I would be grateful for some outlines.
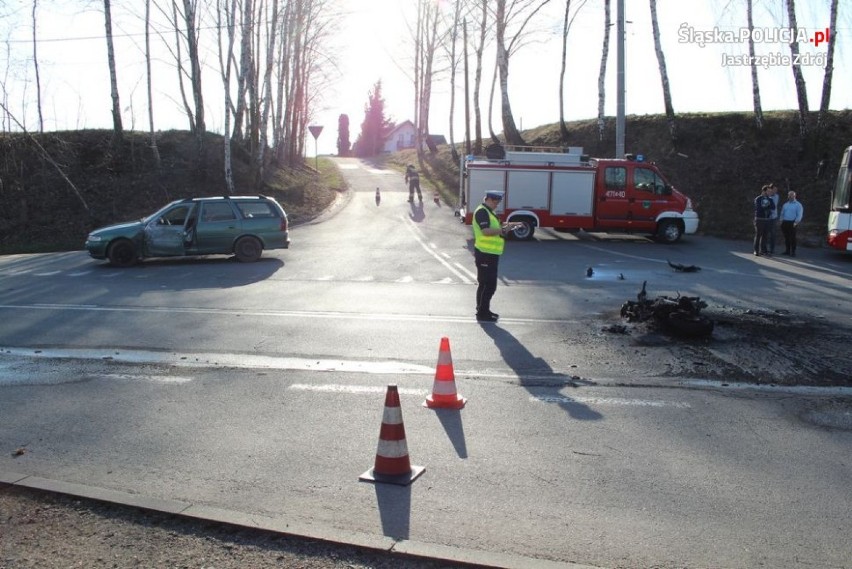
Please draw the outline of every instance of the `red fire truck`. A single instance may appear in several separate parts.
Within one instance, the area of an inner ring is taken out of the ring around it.
[[[460,181],[460,214],[466,224],[472,224],[472,211],[483,199],[487,191],[503,191],[505,197],[495,213],[504,221],[520,222],[510,234],[515,240],[531,240],[537,227],[553,228],[558,231],[574,230],[647,233],[666,243],[675,243],[684,234],[693,234],[697,230],[699,219],[690,199],[673,188],[654,164],[630,155],[622,159],[591,158],[583,154],[579,146],[562,149],[497,149],[486,158],[469,156],[462,159]]]
[[[845,149],[832,198],[831,207],[828,220],[828,245],[834,249],[847,252],[852,252],[852,146]]]

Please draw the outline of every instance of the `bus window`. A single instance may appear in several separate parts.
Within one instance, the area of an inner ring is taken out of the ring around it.
[[[849,200],[852,198],[852,172],[850,172],[850,159],[852,159],[852,147],[848,147],[844,153],[840,169],[834,191],[834,195],[832,203],[832,210],[836,211],[845,210],[849,210],[852,205]]]

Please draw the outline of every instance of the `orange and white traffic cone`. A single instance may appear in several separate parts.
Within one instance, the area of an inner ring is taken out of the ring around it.
[[[441,340],[437,365],[432,394],[424,401],[423,406],[434,409],[439,408],[460,409],[465,406],[466,400],[457,393],[456,388],[453,367],[448,338],[444,336]]]
[[[374,467],[359,476],[359,480],[367,482],[395,484],[405,486],[409,485],[426,470],[424,466],[411,466],[408,452],[397,384],[390,384],[387,388],[385,406]]]

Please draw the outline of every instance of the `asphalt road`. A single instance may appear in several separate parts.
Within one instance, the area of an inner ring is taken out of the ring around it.
[[[347,200],[315,223],[293,229],[291,250],[267,253],[260,262],[246,266],[225,258],[155,261],[122,271],[89,260],[83,252],[0,257],[0,471],[48,478],[348,532],[598,566],[731,567],[843,567],[851,557],[852,493],[849,489],[851,431],[842,419],[849,415],[849,390],[741,389],[661,373],[659,359],[630,344],[615,352],[594,340],[645,280],[653,294],[685,293],[745,310],[787,310],[798,305],[831,325],[850,327],[849,259],[807,249],[795,260],[753,258],[748,244],[692,236],[674,247],[654,244],[640,236],[563,235],[541,231],[533,243],[509,243],[493,308],[502,315],[499,325],[480,325],[473,319],[474,278],[468,231],[445,205],[409,206],[401,173],[373,170],[355,160],[339,161],[353,190]],[[358,482],[358,476],[373,464],[388,383],[399,384],[411,462],[427,469],[409,488]],[[420,406],[431,390],[441,337],[449,337],[458,389],[469,401],[462,411],[433,411]],[[666,260],[702,266],[699,273],[674,273]]]

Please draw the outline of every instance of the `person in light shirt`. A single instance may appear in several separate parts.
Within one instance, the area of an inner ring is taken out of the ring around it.
[[[795,257],[796,253],[797,239],[796,235],[797,231],[797,227],[801,222],[803,215],[803,205],[796,199],[797,195],[795,191],[788,191],[788,200],[782,206],[780,215],[781,223],[781,230],[785,240],[785,250],[783,254]]]

